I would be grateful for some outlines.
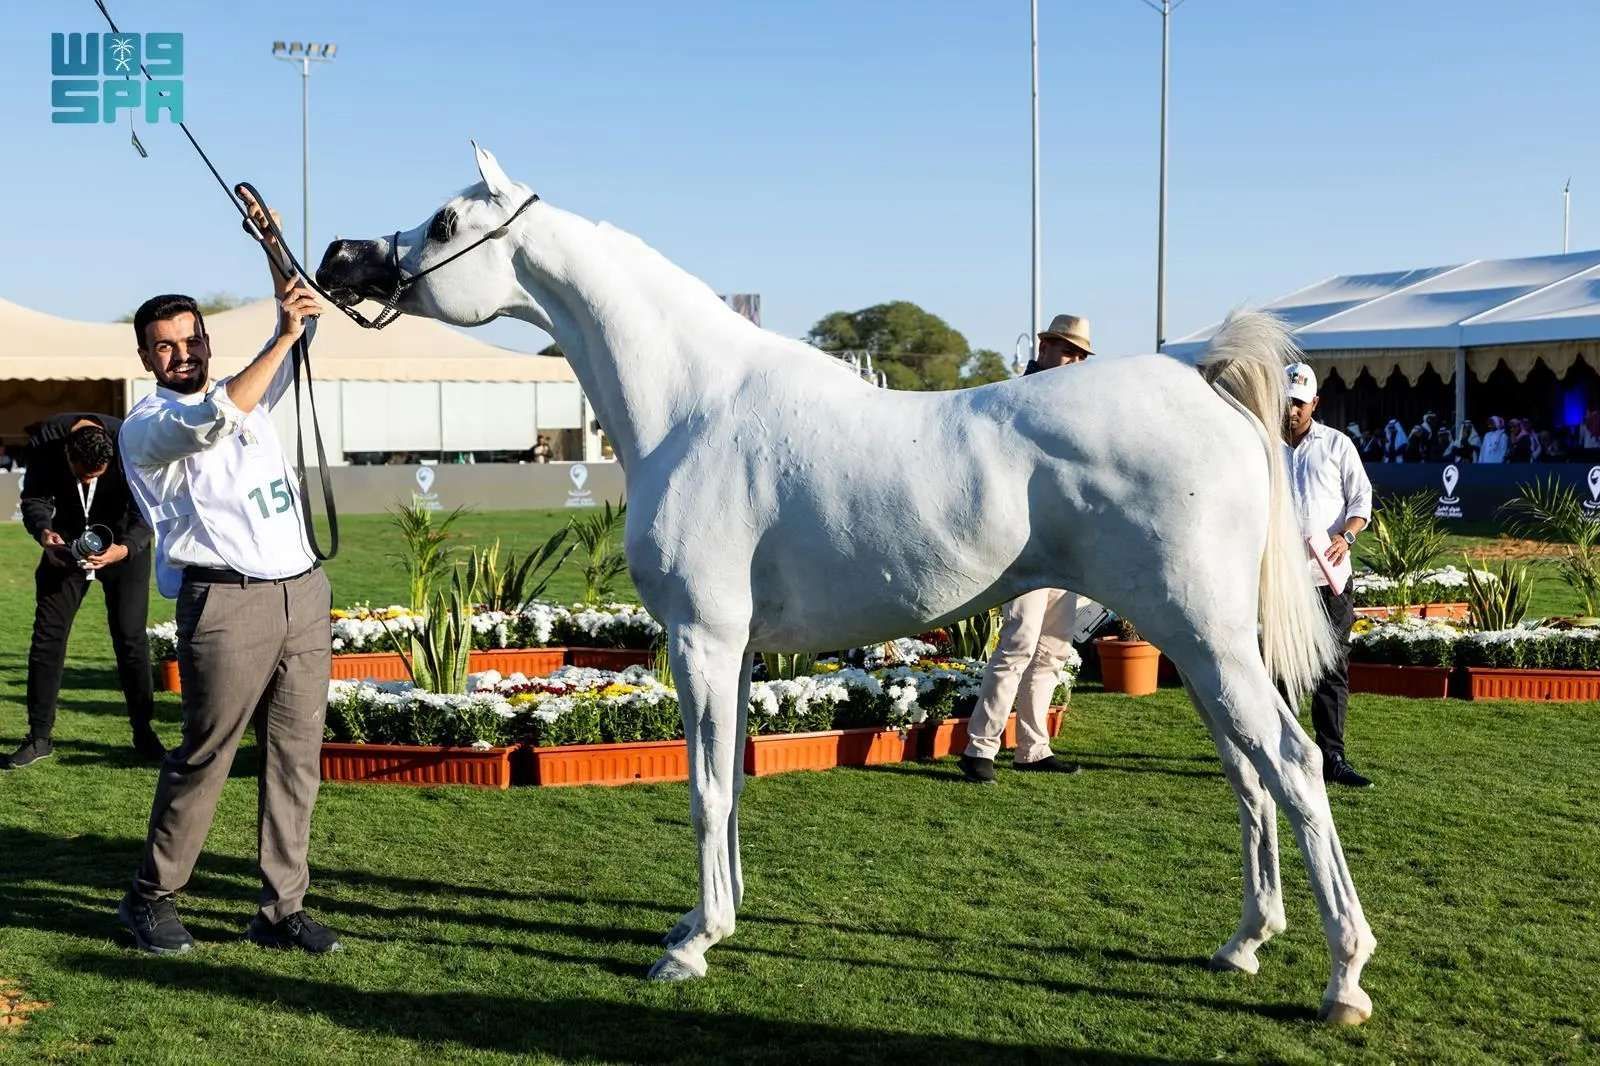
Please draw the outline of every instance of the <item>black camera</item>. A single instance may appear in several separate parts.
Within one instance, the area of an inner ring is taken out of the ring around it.
[[[107,526],[95,524],[88,527],[68,545],[73,558],[81,563],[88,560],[91,556],[98,555],[112,545],[114,538],[112,531]]]

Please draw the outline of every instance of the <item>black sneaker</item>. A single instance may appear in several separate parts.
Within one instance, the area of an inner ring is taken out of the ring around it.
[[[177,954],[190,951],[195,943],[179,919],[171,896],[149,901],[130,892],[120,902],[117,911],[119,918],[132,934],[137,946],[142,950],[157,954]]]
[[[148,762],[160,762],[166,756],[166,749],[155,732],[149,725],[139,728],[135,728],[133,738],[133,749],[140,758]]]
[[[1082,769],[1078,764],[1057,759],[1054,755],[1049,755],[1040,759],[1029,762],[1013,762],[1013,769],[1024,772],[1042,772],[1066,774],[1076,774]]]
[[[29,736],[18,749],[9,756],[0,760],[0,769],[21,769],[53,754],[53,743],[48,739],[40,739]]]
[[[272,923],[259,912],[251,921],[246,931],[245,938],[262,947],[303,950],[313,954],[320,954],[341,950],[342,946],[336,935],[330,929],[313,919],[304,910],[293,913],[277,923]]]
[[[993,759],[975,757],[963,754],[959,759],[959,767],[966,781],[978,784],[994,784],[996,780],[995,764]]]
[[[1325,765],[1324,772],[1325,782],[1353,788],[1370,788],[1374,785],[1373,781],[1356,771],[1343,757],[1331,760]]]

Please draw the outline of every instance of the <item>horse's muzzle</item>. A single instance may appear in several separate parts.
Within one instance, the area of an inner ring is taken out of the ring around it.
[[[401,283],[400,273],[384,241],[366,240],[336,240],[329,245],[316,272],[316,282],[334,300],[347,306],[364,299],[387,300]]]

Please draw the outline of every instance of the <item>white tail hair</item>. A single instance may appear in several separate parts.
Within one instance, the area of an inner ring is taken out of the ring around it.
[[[1287,402],[1285,366],[1298,359],[1300,352],[1285,324],[1271,313],[1236,311],[1229,314],[1209,343],[1197,368],[1217,392],[1256,427],[1266,453],[1269,472],[1267,538],[1261,563],[1258,613],[1263,658],[1270,675],[1288,691],[1294,708],[1339,656],[1339,643],[1308,574],[1306,550],[1294,507],[1278,429],[1286,418]]]

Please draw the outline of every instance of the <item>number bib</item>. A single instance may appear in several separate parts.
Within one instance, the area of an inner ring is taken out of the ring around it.
[[[276,430],[264,406],[257,406],[245,419],[238,432],[214,446],[185,460],[194,512],[219,555],[235,569],[250,576],[272,578],[291,576],[309,568],[314,560],[305,538],[297,485],[282,452]]]

